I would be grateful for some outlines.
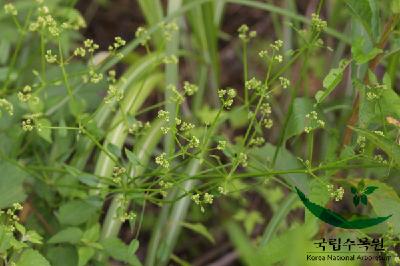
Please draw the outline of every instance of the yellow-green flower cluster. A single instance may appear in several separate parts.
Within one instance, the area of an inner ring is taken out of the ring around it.
[[[125,176],[126,170],[124,167],[119,167],[117,166],[113,168],[112,179],[113,182],[117,184],[121,184],[122,182],[122,178],[124,174]]]
[[[14,108],[12,104],[7,100],[3,98],[0,98],[0,108],[4,109],[9,115],[13,115],[14,113]]]
[[[327,22],[321,19],[318,14],[313,13],[311,16],[311,26],[316,32],[320,32],[324,30],[327,26]]]
[[[107,91],[107,95],[104,99],[105,103],[110,103],[114,101],[117,102],[121,101],[123,98],[123,91],[119,89],[116,85],[110,84]]]
[[[150,42],[150,36],[146,28],[142,27],[138,27],[135,33],[135,37],[140,40],[140,42],[142,46],[146,46],[148,42],[149,40]]]
[[[202,212],[206,211],[205,210],[203,206],[203,204],[212,204],[214,199],[214,197],[213,195],[206,192],[202,195],[198,193],[191,196],[192,201],[197,205],[199,205]]]
[[[8,3],[4,5],[4,10],[5,14],[8,14],[13,16],[17,16],[18,14],[18,12],[14,5],[12,3]]]
[[[237,94],[235,89],[231,88],[227,89],[222,89],[218,90],[218,96],[220,99],[223,105],[226,109],[230,109],[233,103],[233,101]]]
[[[164,168],[169,168],[170,164],[166,157],[166,153],[164,152],[162,153],[155,158],[155,163],[159,165]]]
[[[308,126],[306,126],[304,130],[306,133],[310,133],[311,131],[316,129],[319,128],[324,128],[325,124],[325,122],[319,118],[317,112],[315,111],[311,111],[310,113],[306,115],[307,122]]]
[[[337,188],[339,189],[334,189],[334,186],[332,185],[327,185],[327,189],[329,194],[332,199],[333,197],[335,201],[339,201],[343,199],[344,193],[344,188],[342,187]]]
[[[167,23],[163,22],[161,23],[161,27],[165,40],[168,41],[172,40],[173,34],[178,31],[178,26],[174,21],[172,22]]]
[[[57,55],[51,53],[53,52],[51,50],[47,50],[45,56],[46,61],[50,64],[52,64],[56,62],[57,62]]]
[[[243,24],[238,28],[239,38],[245,43],[249,42],[249,41],[257,36],[257,32],[255,31],[250,31],[249,27],[245,24]]]

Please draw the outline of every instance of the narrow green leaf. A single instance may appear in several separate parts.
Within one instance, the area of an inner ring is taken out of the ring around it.
[[[215,244],[215,240],[208,230],[203,224],[199,223],[192,223],[182,222],[182,226],[191,230],[201,235],[207,239],[212,243]]]

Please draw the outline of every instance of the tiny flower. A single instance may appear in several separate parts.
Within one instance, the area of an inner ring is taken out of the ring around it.
[[[249,42],[251,40],[249,39],[255,38],[257,34],[256,31],[249,31],[249,28],[245,23],[238,28],[239,38],[245,43]]]
[[[327,22],[319,18],[318,14],[313,13],[311,16],[311,26],[316,32],[320,32],[324,30],[327,26]]]
[[[327,185],[327,189],[330,196],[330,197],[334,198],[335,201],[339,201],[343,199],[344,193],[344,188],[342,187],[337,188],[339,189],[334,190],[334,186],[330,184],[331,185]]]
[[[247,167],[247,160],[248,158],[246,154],[242,152],[240,154],[239,152],[238,160],[238,164],[239,162],[242,166],[243,167]]]
[[[195,125],[191,123],[185,122],[183,122],[180,127],[180,131],[185,132],[187,132],[195,128]]]
[[[259,88],[262,84],[260,80],[258,80],[254,77],[249,80],[245,82],[245,86],[247,90],[253,90],[253,89],[255,90]]]
[[[99,49],[99,45],[94,43],[95,42],[91,39],[86,39],[84,42],[84,47],[91,53],[92,53],[96,50]]]
[[[34,127],[33,125],[33,121],[30,119],[25,119],[27,120],[23,120],[22,123],[22,130],[27,132],[32,131]]]
[[[313,130],[319,128],[323,128],[325,127],[325,123],[323,120],[319,119],[318,114],[316,111],[312,111],[306,115],[306,121],[308,125],[304,129],[306,133],[310,133]]]
[[[118,102],[123,99],[123,93],[117,86],[113,85],[109,85],[107,92],[107,96],[104,99],[105,103],[111,103],[114,99],[117,103]]]
[[[47,50],[45,56],[46,61],[51,64],[56,62],[57,60],[57,55],[53,55],[51,50]]]
[[[176,125],[180,125],[182,122],[182,120],[178,118],[175,118],[175,123]]]
[[[267,58],[268,54],[268,51],[266,50],[261,50],[258,54],[260,58],[264,59]]]
[[[200,142],[198,138],[194,136],[192,136],[192,137],[189,141],[189,145],[188,143],[189,148],[195,148],[199,147]]]
[[[89,73],[89,78],[90,82],[94,83],[95,84],[99,83],[103,78],[103,74],[102,73],[98,73],[93,70],[90,70]]]
[[[262,120],[262,124],[265,128],[269,129],[272,128],[273,124],[273,120],[270,118],[265,118]]]
[[[290,81],[287,79],[283,77],[279,77],[279,80],[281,84],[282,88],[286,89],[289,85],[290,87]]]
[[[166,153],[164,153],[166,152],[162,153],[155,158],[155,163],[163,167],[164,168],[169,168],[169,163],[167,159],[166,158]]]
[[[192,201],[197,205],[200,205],[201,203],[200,198],[200,194],[195,194],[191,196]]]
[[[132,212],[125,212],[122,214],[118,216],[120,217],[118,217],[120,221],[120,222],[124,222],[129,220],[130,221],[135,220],[137,216],[136,213]]]
[[[280,63],[284,60],[283,59],[282,55],[277,55],[273,57],[273,60],[279,63]]]
[[[8,3],[4,5],[4,9],[6,15],[7,14],[14,16],[17,16],[18,14],[18,12],[14,5],[12,3]]]
[[[266,116],[270,114],[271,114],[272,110],[270,104],[268,103],[263,103],[260,107],[260,111],[262,115],[266,115]]]
[[[169,112],[164,110],[159,110],[158,113],[157,117],[164,120],[165,122],[169,122]]]
[[[143,128],[143,123],[140,121],[136,121],[128,128],[128,132],[131,134],[135,134],[135,133],[139,132],[140,129]]]
[[[150,37],[146,28],[142,27],[138,27],[135,33],[135,37],[141,40],[141,42],[140,40],[141,45],[145,46],[150,39]]]
[[[172,22],[168,23],[161,23],[161,27],[163,31],[164,36],[167,41],[170,41],[172,38],[174,33],[178,31],[178,26],[175,22]]]
[[[218,192],[223,195],[226,195],[226,193],[225,189],[221,186],[218,187]]]
[[[163,59],[163,63],[166,64],[177,64],[178,62],[178,58],[174,55],[168,55],[170,56],[165,56]]]
[[[194,84],[192,84],[187,81],[185,81],[184,84],[183,88],[186,94],[190,96],[197,92],[198,90],[198,86]]]
[[[75,55],[73,56],[80,57],[85,57],[86,53],[86,51],[83,47],[79,47],[75,49],[73,53]]]
[[[226,147],[227,142],[223,140],[219,141],[218,140],[217,150],[224,150]]]
[[[165,136],[169,131],[171,129],[168,127],[161,127],[160,129]]]
[[[280,49],[283,45],[283,41],[281,40],[277,40],[272,44],[270,44],[271,49],[277,51],[281,50]]]
[[[260,146],[264,144],[265,143],[265,139],[262,137],[255,137],[257,138],[253,138],[251,139],[249,144],[251,145],[249,146]]]
[[[385,134],[381,131],[373,131],[375,134],[383,137],[384,135]]]
[[[10,116],[14,114],[14,108],[12,104],[7,100],[3,98],[0,98],[0,108],[4,109]]]
[[[171,99],[172,101],[177,103],[178,104],[182,104],[184,102],[184,98],[181,94],[173,84],[169,84],[167,87],[167,91],[168,90],[172,91],[173,95],[172,97],[171,95]]]
[[[30,100],[32,96],[31,91],[32,93],[32,89],[31,86],[27,85],[21,90],[23,91],[18,92],[17,95],[18,99],[22,102],[26,102]]]
[[[210,193],[205,193],[203,196],[203,202],[206,204],[212,204],[213,202],[213,195],[209,194]]]

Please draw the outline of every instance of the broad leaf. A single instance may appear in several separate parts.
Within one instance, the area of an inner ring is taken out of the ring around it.
[[[50,266],[50,264],[38,251],[31,249],[26,249],[21,255],[17,262],[16,263],[17,266],[39,266],[37,265],[44,266]]]
[[[308,98],[297,98],[294,100],[293,111],[291,117],[290,117],[285,135],[285,141],[293,136],[301,134],[303,132],[306,125],[306,115],[315,109],[313,107],[313,102]]]
[[[78,225],[83,223],[90,219],[95,213],[96,213],[97,209],[96,207],[82,200],[73,200],[62,205],[56,215],[60,223],[70,225]]]
[[[336,68],[331,69],[327,76],[324,78],[323,83],[324,90],[321,90],[316,93],[315,98],[317,102],[318,103],[319,103],[323,102],[342,80],[343,78],[343,73],[344,71],[351,61],[352,60],[344,60],[346,59],[339,61],[339,66]]]
[[[365,30],[369,35],[373,43],[378,35],[379,27],[379,17],[378,10],[376,5],[375,0],[345,0],[346,4],[352,13],[362,24]]]
[[[52,244],[61,243],[66,243],[75,244],[79,242],[81,238],[83,233],[82,230],[76,227],[70,227],[60,231],[51,237],[48,241],[48,243]]]
[[[114,237],[104,239],[101,243],[104,248],[105,251],[112,257],[117,260],[118,260],[135,265],[141,265],[140,261],[138,259],[135,254],[131,252],[131,250],[128,245],[127,245],[118,238]]]
[[[23,183],[26,177],[26,173],[19,168],[15,165],[8,162],[0,162],[0,208],[8,207],[15,203],[23,201],[25,199],[26,195],[23,188]]]

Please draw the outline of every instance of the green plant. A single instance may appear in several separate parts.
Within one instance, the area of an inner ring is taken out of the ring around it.
[[[392,0],[392,10],[383,9],[385,4],[374,0],[319,1],[310,17],[298,14],[294,0],[286,0],[282,6],[254,0],[225,0],[167,1],[166,11],[160,0],[138,0],[139,6],[148,25],[137,28],[129,41],[117,36],[105,48],[78,32],[87,24],[75,7],[77,1],[0,1],[4,9],[0,14],[0,30],[6,36],[0,40],[0,247],[1,265],[107,265],[111,259],[130,265],[186,265],[202,252],[202,243],[226,246],[247,265],[295,265],[312,247],[310,240],[322,237],[346,235],[353,238],[383,235],[389,240],[385,252],[395,258],[400,230],[400,200],[398,195],[400,102],[396,89],[399,54],[398,29],[399,13],[397,0]],[[255,27],[243,24],[232,32],[225,32],[223,19],[230,6],[268,11],[274,35],[256,32]],[[222,81],[231,65],[223,66],[220,53],[221,40],[238,44],[232,49],[241,65],[239,82]],[[352,214],[338,214],[330,209],[348,206]],[[307,210],[305,217],[288,215],[298,208]],[[262,212],[256,202],[268,206],[268,213]],[[193,234],[200,236],[199,245],[192,243]],[[351,195],[354,204],[349,207],[347,195]],[[286,255],[289,249],[295,256],[290,258]],[[325,222],[345,229],[331,228]],[[110,0],[105,7],[114,8]]]

